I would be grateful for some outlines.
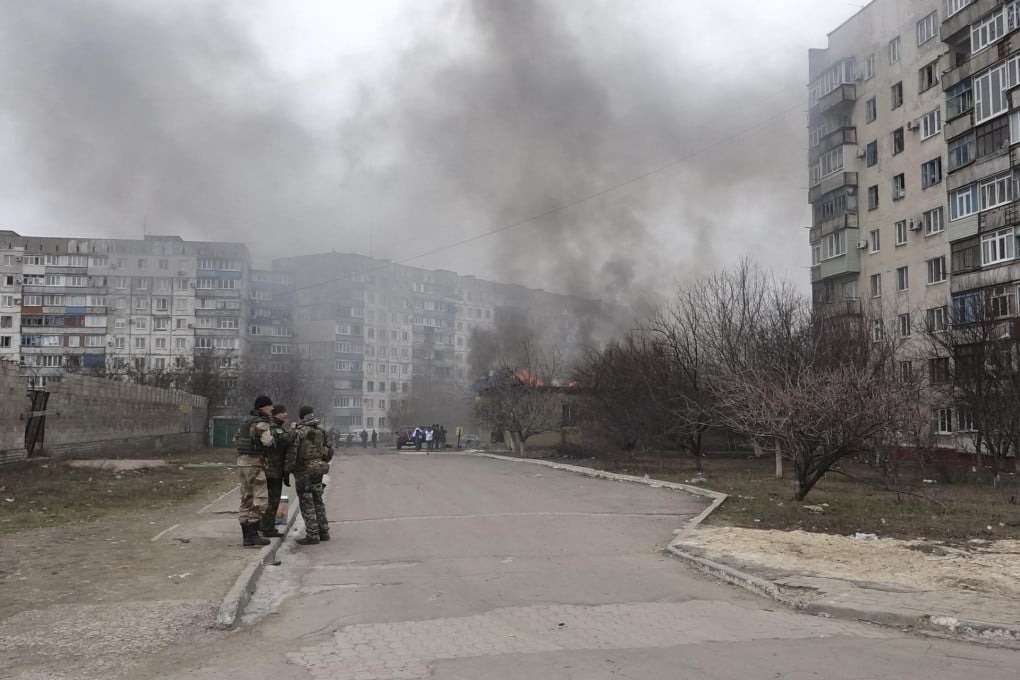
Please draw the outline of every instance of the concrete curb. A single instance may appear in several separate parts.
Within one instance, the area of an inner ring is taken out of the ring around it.
[[[714,499],[712,504],[696,517],[690,520],[684,528],[679,530],[665,552],[685,562],[698,570],[799,611],[814,615],[861,621],[891,627],[919,629],[951,634],[966,639],[979,639],[985,641],[1020,641],[1020,627],[965,620],[943,615],[925,614],[918,616],[879,610],[867,610],[821,603],[801,603],[783,595],[781,587],[774,582],[684,551],[683,541],[729,496],[722,493],[687,485],[601,471],[589,468],[546,461],[483,453],[461,452],[471,455],[515,462],[525,462],[610,480],[644,483],[656,488],[670,488]]]
[[[299,511],[296,498],[288,504],[288,519],[283,532],[284,536],[270,539],[271,543],[260,550],[254,559],[245,567],[224,599],[220,606],[213,628],[226,630],[235,627],[245,607],[252,597],[258,580],[267,564],[272,562],[295,521]],[[293,496],[293,493],[285,495]]]

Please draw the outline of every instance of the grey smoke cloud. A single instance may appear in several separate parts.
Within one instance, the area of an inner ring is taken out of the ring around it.
[[[307,85],[281,71],[253,35],[244,4],[209,3],[55,2],[7,3],[0,24],[1,148],[20,161],[0,194],[27,223],[4,225],[25,232],[138,236],[145,218],[151,231],[248,242],[257,255],[292,254],[327,249],[346,250],[627,303],[670,292],[673,280],[704,272],[751,253],[767,266],[794,269],[806,260],[803,133],[803,62],[726,50],[727,35],[706,36],[684,56],[663,30],[650,35],[647,24],[632,20],[631,3],[450,0],[408,13],[412,37],[376,65],[357,65],[364,77],[344,97],[341,111],[308,106]],[[620,184],[625,186],[512,229],[455,248],[449,244],[543,213]],[[677,40],[690,40],[698,27],[677,25]],[[675,166],[632,183],[628,181],[674,160]],[[336,87],[351,86],[339,76],[353,65],[336,64]],[[716,60],[704,47],[718,44]]]

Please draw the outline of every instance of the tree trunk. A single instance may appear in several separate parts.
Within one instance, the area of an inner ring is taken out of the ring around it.
[[[520,456],[524,457],[526,454],[525,439],[522,435],[518,435],[519,447]]]
[[[760,444],[757,439],[752,439],[751,442],[754,453],[754,457],[757,459],[763,457],[764,453]]]
[[[775,441],[775,475],[777,479],[783,479],[783,466],[782,451],[780,441]]]

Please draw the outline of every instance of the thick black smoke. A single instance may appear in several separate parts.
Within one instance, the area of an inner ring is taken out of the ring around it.
[[[804,249],[803,234],[803,63],[785,64],[731,48],[728,35],[717,35],[718,57],[731,62],[724,72],[704,55],[709,36],[688,55],[631,18],[631,3],[459,0],[432,4],[426,20],[419,5],[412,44],[395,49],[349,97],[330,125],[308,126],[301,87],[280,74],[250,36],[243,4],[103,2],[78,3],[39,0],[4,4],[0,32],[0,142],[13,169],[0,201],[34,195],[36,223],[2,225],[27,233],[68,233],[138,236],[145,220],[150,231],[248,242],[258,256],[345,249],[624,303],[670,293],[675,280],[710,270],[750,252],[766,263],[791,263],[790,249]],[[458,247],[449,244],[552,211],[540,218]],[[630,180],[668,164],[672,166],[637,181]]]

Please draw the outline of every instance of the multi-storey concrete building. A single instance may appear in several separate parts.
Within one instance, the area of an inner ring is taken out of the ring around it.
[[[89,369],[160,371],[188,366],[198,352],[220,355],[222,364],[229,367],[245,353],[249,256],[244,244],[187,242],[176,236],[147,236],[143,239],[78,239],[58,237],[24,237],[8,230],[0,233],[0,283],[0,358],[20,364],[27,375],[40,379],[66,370]]]
[[[946,148],[943,132],[944,99],[940,81],[944,69],[939,29],[946,4],[941,0],[875,0],[829,35],[829,47],[809,53],[809,158],[813,297],[817,304],[838,303],[840,311],[870,309],[873,334],[893,332],[909,336],[917,326],[919,314],[944,323],[949,294],[947,229]]]
[[[274,271],[285,272],[294,280],[291,295],[295,350],[306,363],[302,373],[311,377],[316,401],[333,407],[320,410],[329,424],[342,430],[363,428],[385,430],[417,421],[468,424],[470,416],[470,385],[475,376],[471,368],[471,340],[474,330],[496,330],[501,317],[510,323],[526,323],[541,333],[543,343],[555,343],[567,359],[578,351],[591,334],[592,325],[608,316],[605,308],[598,302],[510,285],[494,283],[445,271],[434,271],[351,254],[329,253],[274,260]]]
[[[960,354],[960,329],[1016,318],[1020,288],[1017,235],[1020,228],[1020,186],[1016,170],[1020,159],[1020,2],[1013,0],[875,0],[830,34],[827,49],[810,51],[809,199],[814,214],[811,229],[813,297],[818,306],[866,314],[875,334],[890,332],[906,337],[919,332],[954,330],[950,347],[934,348],[917,368],[905,358],[898,367],[904,373],[921,369],[931,383],[947,382],[952,368],[950,355]],[[971,447],[967,433],[974,429],[972,407],[934,403],[931,432],[946,446]],[[1014,323],[994,329],[995,339],[1017,331]]]

